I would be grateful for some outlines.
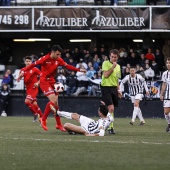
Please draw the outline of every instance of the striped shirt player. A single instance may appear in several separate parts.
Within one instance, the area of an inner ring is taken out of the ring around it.
[[[124,84],[127,83],[128,83],[130,95],[131,96],[133,100],[132,99],[132,103],[134,103],[134,99],[135,95],[136,97],[138,96],[140,100],[142,100],[143,94],[144,87],[146,91],[148,91],[148,87],[147,87],[145,79],[139,74],[135,74],[135,77],[130,76],[132,75],[127,75],[121,82],[120,87],[121,91],[124,91]]]
[[[167,103],[168,102],[170,102],[170,101],[166,101],[169,100],[170,100],[170,71],[169,70],[165,71],[162,75],[162,80],[165,84],[166,82],[166,89],[164,95],[164,99],[165,103],[164,101],[164,107],[170,107],[170,103],[168,106]]]
[[[97,121],[94,120],[85,116],[77,114],[78,113],[72,113],[63,111],[59,111],[56,113],[60,115],[58,116],[64,117],[68,119],[72,119],[78,121],[80,124],[80,126],[78,126],[68,123],[67,122],[64,126],[67,130],[68,131],[77,132],[75,133],[83,134],[87,136],[104,136],[105,132],[105,131],[113,121],[113,118],[111,114],[107,112],[109,111],[108,110],[107,106],[103,105],[100,105],[99,108],[98,113],[100,117]]]
[[[136,74],[136,70],[133,66],[131,69],[130,67],[130,75],[128,75],[121,81],[120,85],[120,89],[123,93],[124,89],[124,84],[127,83],[128,83],[131,99],[132,103],[134,104],[134,108],[133,112],[132,119],[130,122],[131,125],[133,125],[135,121],[137,115],[139,117],[140,121],[140,125],[146,124],[143,118],[142,113],[140,109],[139,104],[143,97],[143,91],[145,87],[146,94],[149,95],[149,91],[145,80],[140,74]]]
[[[166,66],[168,70],[163,73],[162,76],[162,81],[163,81],[160,94],[160,100],[163,101],[164,112],[165,118],[167,122],[168,125],[166,129],[166,132],[170,132],[170,57],[168,57],[166,61]]]

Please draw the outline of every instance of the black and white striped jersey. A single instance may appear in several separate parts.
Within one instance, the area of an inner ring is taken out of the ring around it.
[[[165,71],[162,75],[162,81],[166,83],[166,88],[164,96],[165,101],[166,100],[170,100],[170,71],[166,70],[168,71]]]
[[[120,86],[120,90],[123,91],[124,91],[124,85],[127,81],[129,87],[129,91],[131,96],[135,96],[137,94],[143,94],[144,87],[147,93],[148,91],[148,87],[147,87],[145,79],[139,74],[135,74],[134,78],[133,76],[132,78],[131,75],[124,76],[126,77],[121,81]]]
[[[112,121],[113,123],[113,118],[109,112],[106,118],[100,118],[99,120],[90,122],[88,125],[88,132],[91,134],[95,134],[100,132],[100,128],[102,127],[102,129],[106,130],[109,126]]]

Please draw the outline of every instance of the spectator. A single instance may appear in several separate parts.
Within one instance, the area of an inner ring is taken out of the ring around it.
[[[137,63],[138,65],[138,60],[136,56],[136,53],[134,52],[132,52],[130,58],[129,56],[128,62],[130,65],[131,66],[136,66]]]
[[[72,0],[65,0],[65,6],[70,6],[70,3]],[[77,0],[73,0],[75,7],[76,5],[77,7]]]
[[[93,62],[93,66],[95,71],[98,71],[99,67],[99,65],[101,61],[97,54],[95,54],[94,57]]]
[[[58,69],[58,71],[57,82],[59,82],[63,84],[64,86],[66,83],[66,79],[64,71],[64,69]]]
[[[154,59],[155,61],[155,56],[152,52],[152,49],[150,48],[148,48],[148,52],[145,57],[147,60],[148,58],[150,65]]]
[[[139,63],[141,67],[145,67],[145,62],[146,58],[145,60],[145,54],[143,53],[141,53],[139,61]]]
[[[92,66],[91,65],[90,70],[88,70],[86,74],[88,78],[92,78],[96,72]]]
[[[66,78],[66,84],[67,86],[66,93],[69,97],[70,96],[76,91],[77,85],[77,76],[76,76],[74,71],[72,71],[70,75]]]
[[[1,88],[0,93],[0,100],[2,108],[2,114],[0,115],[4,116],[8,116],[7,115],[8,112],[7,112],[10,96],[10,90],[7,84],[4,83]]]
[[[91,51],[91,55],[93,58],[96,53],[99,57],[100,52],[99,52],[97,47],[94,47],[92,53]]]
[[[122,75],[123,73],[122,78],[123,78],[127,75],[131,74],[130,73],[130,68],[128,67],[126,67],[123,72]]]
[[[13,88],[14,86],[14,78],[12,74],[11,75],[11,70],[9,68],[6,72],[9,74],[10,78],[10,83],[9,81],[10,88]]]
[[[73,56],[74,62],[78,63],[80,60],[80,58],[83,58],[83,55],[80,51],[78,47],[75,47],[74,51],[73,52]]]
[[[99,74],[95,73],[92,79],[94,80],[92,85],[91,92],[92,90],[92,95],[95,96],[97,96],[97,91],[101,90],[100,89],[100,84],[97,82],[101,82],[102,79],[100,75],[99,77],[100,72]],[[95,82],[96,82],[96,83],[95,84]]]
[[[153,70],[152,69],[149,65],[150,64],[146,64],[146,68],[144,72],[145,75],[145,79],[150,80],[152,80],[155,75]]]
[[[98,2],[99,0],[94,0],[94,4],[97,5],[98,5]],[[104,0],[100,0],[101,6],[102,5],[104,5]]]
[[[63,56],[64,61],[68,63],[69,65],[70,63],[70,61],[69,60],[71,56],[69,52],[66,52],[64,58]]]
[[[76,64],[76,68],[81,68],[82,65],[87,71],[88,66],[87,65],[83,60],[83,58],[80,58],[80,61]]]
[[[153,1],[154,5],[157,5],[157,0],[146,0],[146,5],[151,5],[151,1],[152,3]]]
[[[11,79],[9,73],[6,71],[2,81],[2,85],[4,84],[8,84],[6,85],[10,86]]]
[[[69,64],[75,67],[76,67],[76,63],[74,61],[72,57],[70,57],[69,60]]]
[[[163,67],[165,66],[164,60],[164,56],[163,55],[157,47],[155,55],[155,60],[158,65],[158,69],[161,71],[163,71]]]
[[[155,76],[159,75],[159,69],[158,64],[154,61],[156,60],[153,60],[151,66],[151,67],[154,72]]]
[[[78,86],[75,93],[73,93],[73,96],[77,96],[82,93],[87,91],[88,81],[89,81],[86,75],[86,73],[78,72],[76,74],[77,78],[78,82],[77,80]],[[81,65],[81,69],[84,69],[83,65],[82,67]]]
[[[163,46],[162,52],[164,56],[164,63],[165,63],[167,59],[170,55],[170,40],[166,40],[164,45]]]
[[[94,61],[93,60],[93,58],[91,56],[89,51],[88,50],[84,56],[84,62],[86,63]]]
[[[2,6],[10,6],[10,0],[1,0]]]
[[[117,5],[117,0],[110,0],[110,5],[118,6]]]

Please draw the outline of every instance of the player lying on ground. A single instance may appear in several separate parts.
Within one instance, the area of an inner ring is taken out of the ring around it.
[[[80,126],[75,125],[71,123],[66,123],[64,124],[64,128],[69,132],[74,132],[80,134],[82,134],[88,136],[104,136],[105,132],[105,131],[113,121],[113,118],[111,114],[107,112],[109,111],[108,110],[107,106],[104,105],[104,102],[101,102],[101,106],[100,104],[98,111],[98,114],[100,118],[96,121],[92,119],[82,115],[80,115],[77,113],[73,113],[61,111],[58,111],[57,114],[60,114],[58,115],[66,118],[75,120],[80,123]]]

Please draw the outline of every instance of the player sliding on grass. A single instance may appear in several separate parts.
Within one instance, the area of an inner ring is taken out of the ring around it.
[[[77,71],[85,72],[85,70],[76,68],[68,64],[60,57],[61,55],[62,48],[58,45],[54,45],[51,50],[51,53],[48,54],[42,57],[37,61],[25,69],[25,71],[27,71],[37,65],[41,65],[41,71],[42,73],[40,79],[40,87],[45,96],[47,96],[50,101],[47,103],[42,119],[40,119],[41,123],[42,126],[44,130],[48,130],[46,123],[47,118],[51,111],[52,111],[55,117],[56,121],[56,129],[58,129],[64,132],[66,131],[62,124],[60,120],[60,118],[57,113],[58,107],[58,93],[55,93],[54,88],[54,84],[56,83],[55,78],[58,66],[63,66],[70,70]]]
[[[111,114],[107,112],[109,111],[108,110],[107,106],[105,106],[104,102],[101,102],[101,106],[100,104],[98,111],[98,114],[100,118],[100,119],[96,121],[92,119],[82,115],[80,115],[77,113],[73,113],[61,111],[58,111],[57,114],[61,116],[66,118],[75,120],[80,123],[80,126],[75,125],[70,123],[66,123],[64,124],[64,128],[69,132],[74,134],[75,133],[82,134],[88,136],[104,136],[105,132],[105,131],[113,121],[113,118]]]
[[[127,81],[129,88],[130,94],[132,103],[134,103],[134,108],[133,112],[132,119],[130,122],[131,125],[133,125],[135,121],[136,117],[137,116],[138,116],[140,120],[140,124],[138,125],[144,125],[145,123],[144,119],[142,115],[142,113],[140,109],[140,104],[139,106],[141,99],[142,101],[143,95],[143,85],[145,89],[147,95],[149,95],[149,91],[145,80],[141,75],[137,74],[136,73],[136,69],[133,67],[131,67],[130,70],[130,75],[128,75],[121,81],[120,88],[121,91],[124,91],[124,85]]]
[[[166,132],[170,132],[170,57],[168,57],[166,61],[166,66],[168,70],[163,73],[162,76],[162,80],[163,82],[160,94],[160,100],[163,101],[164,112],[165,118],[168,124],[167,129],[166,127]]]
[[[25,101],[26,106],[31,110],[34,115],[34,119],[33,122],[36,122],[39,114],[40,117],[42,117],[42,113],[41,110],[38,105],[37,102],[36,95],[37,97],[38,91],[39,82],[38,78],[41,74],[41,72],[38,68],[34,67],[30,70],[28,71],[24,71],[25,68],[32,64],[32,58],[30,56],[26,56],[28,57],[25,57],[25,63],[26,67],[22,68],[20,71],[19,75],[17,79],[17,83],[18,82],[20,81],[22,77],[24,77],[24,81],[26,88],[26,93],[27,95]]]

